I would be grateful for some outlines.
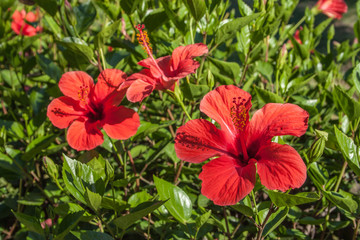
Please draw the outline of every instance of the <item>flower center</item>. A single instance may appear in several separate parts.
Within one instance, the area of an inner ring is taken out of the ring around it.
[[[80,101],[84,104],[88,103],[86,101],[88,97],[89,93],[89,87],[86,85],[82,85],[81,87],[80,85],[80,90],[78,90],[78,97]]]
[[[230,110],[230,116],[235,127],[238,131],[238,137],[240,141],[240,144],[243,156],[243,161],[247,162],[249,158],[246,147],[245,140],[245,130],[246,126],[249,121],[248,107],[244,104],[246,104],[246,100],[240,97],[235,98],[234,96],[233,101],[233,105]]]
[[[85,115],[91,120],[89,121],[95,122],[104,118],[103,110],[103,106],[101,105],[97,105],[90,104],[86,105],[89,112]]]

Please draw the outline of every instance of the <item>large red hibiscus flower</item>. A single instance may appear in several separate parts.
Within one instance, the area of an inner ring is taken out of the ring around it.
[[[343,14],[347,12],[348,8],[344,0],[319,0],[316,5],[319,10],[326,15],[331,18],[334,18],[341,19]]]
[[[185,77],[190,74],[195,72],[200,65],[198,62],[193,60],[193,58],[206,54],[208,51],[207,45],[200,43],[184,46],[177,47],[173,52],[171,56],[166,56],[156,59],[152,56],[152,51],[146,31],[143,31],[144,25],[138,25],[137,28],[139,30],[138,39],[147,53],[149,57],[137,63],[144,67],[149,68],[143,70],[128,77],[127,82],[130,86],[127,92],[127,99],[132,102],[137,102],[141,101],[146,97],[150,95],[152,91],[168,89],[173,90],[175,82],[180,79]]]
[[[26,13],[25,9],[20,11],[16,10],[15,10],[12,16],[13,22],[12,20],[11,27],[16,34],[19,35],[32,36],[36,35],[36,33],[41,31],[43,29],[39,26],[35,27],[25,22],[36,22],[38,19],[38,14],[31,12]]]
[[[201,193],[218,205],[233,205],[250,193],[254,186],[257,172],[263,185],[269,189],[286,190],[300,187],[306,179],[306,166],[297,151],[288,145],[282,145],[270,141],[274,136],[289,135],[300,136],[304,134],[308,126],[308,113],[297,105],[289,104],[277,104],[273,103],[267,104],[261,109],[257,111],[249,122],[249,111],[251,107],[251,95],[235,86],[221,86],[210,92],[204,97],[200,104],[200,110],[217,122],[221,126],[221,130],[209,121],[202,119],[191,120],[177,130],[175,142],[175,150],[178,157],[183,160],[193,163],[199,163],[216,156],[218,157],[205,164],[199,177],[202,181]]]
[[[114,69],[108,69],[101,72],[98,78],[98,82],[95,86],[93,80],[86,72],[79,71],[67,72],[61,78],[59,84],[59,88],[65,96],[54,99],[49,105],[47,111],[47,115],[52,123],[57,127],[63,129],[68,127],[67,136],[67,140],[70,146],[77,150],[90,150],[103,143],[103,135],[99,129],[103,128],[109,137],[116,139],[127,139],[135,134],[140,124],[139,117],[137,113],[132,110],[122,106],[118,106],[125,94],[126,90],[122,89],[121,84],[126,80],[126,74],[120,70]]]

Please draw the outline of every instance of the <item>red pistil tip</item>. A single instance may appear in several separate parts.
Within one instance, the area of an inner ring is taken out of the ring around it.
[[[139,24],[136,26],[135,27],[139,32],[137,35],[136,33],[138,42],[142,45],[144,50],[148,55],[150,58],[152,55],[152,48],[150,44],[149,38],[147,32],[142,30],[146,27],[145,26],[144,24]]]

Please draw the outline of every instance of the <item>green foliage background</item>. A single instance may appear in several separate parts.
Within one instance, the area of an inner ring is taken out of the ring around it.
[[[71,1],[69,5],[62,0],[27,0],[28,5],[12,0],[1,0],[0,5],[0,94],[2,111],[0,111],[0,239],[93,239],[248,239],[257,237],[257,225],[264,226],[262,236],[271,239],[356,239],[360,222],[359,195],[360,157],[359,138],[360,105],[359,101],[360,85],[359,43],[353,39],[360,39],[360,1],[348,1],[349,11],[342,21],[336,21],[313,11],[314,1],[284,0],[252,1],[187,0],[179,1],[111,0]],[[99,73],[98,65],[120,69],[129,75],[142,69],[136,62],[148,57],[136,40],[134,25],[145,23],[156,57],[169,55],[175,47],[201,42],[209,47],[209,55],[197,59],[202,64],[195,74],[181,81],[176,93],[181,98],[192,118],[206,117],[198,111],[201,98],[216,86],[234,84],[251,93],[253,100],[252,112],[271,102],[298,104],[310,113],[309,129],[302,138],[278,137],[273,141],[292,145],[300,154],[307,165],[307,180],[303,187],[283,193],[265,189],[258,180],[253,196],[248,196],[236,205],[224,208],[215,205],[200,193],[201,182],[198,178],[202,164],[191,164],[180,161],[174,152],[174,132],[188,120],[179,105],[167,93],[155,91],[141,106],[124,100],[122,104],[139,111],[141,125],[136,135],[125,141],[114,141],[106,137],[102,145],[91,151],[78,152],[70,148],[66,141],[66,131],[55,128],[46,117],[47,106],[51,100],[62,95],[58,87],[58,81],[63,73],[74,70],[85,71],[95,78]],[[11,17],[14,9],[40,10],[42,32],[32,37],[16,35],[11,29]],[[292,36],[300,26],[301,45]],[[52,219],[52,226],[44,225],[45,219]]]

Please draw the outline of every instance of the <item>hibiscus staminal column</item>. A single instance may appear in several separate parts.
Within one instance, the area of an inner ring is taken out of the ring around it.
[[[149,58],[151,58],[152,62],[159,72],[162,72],[155,59],[153,56],[152,52],[153,50],[150,43],[147,31],[143,31],[143,30],[145,27],[145,25],[143,24],[138,24],[136,27],[136,29],[140,32],[138,33],[137,34],[137,39],[139,43],[143,46],[143,48],[146,52]]]
[[[249,158],[246,148],[245,139],[245,126],[246,128],[248,121],[249,123],[249,113],[248,115],[249,110],[245,105],[245,99],[240,97],[235,98],[234,96],[233,101],[233,106],[230,110],[230,115],[235,128],[237,129],[239,133],[238,136],[240,143],[243,156],[243,160],[246,164],[248,162]]]

